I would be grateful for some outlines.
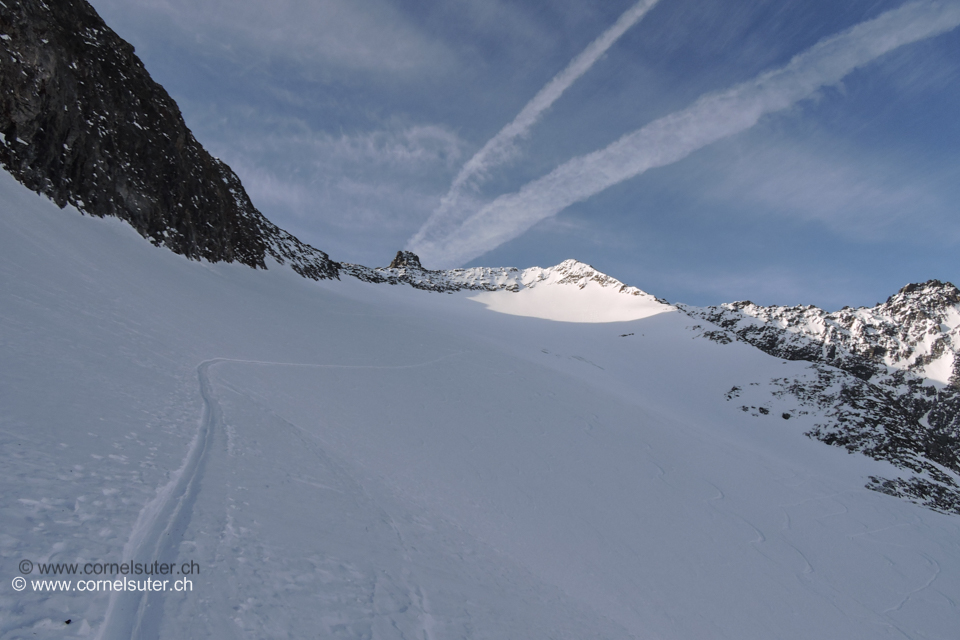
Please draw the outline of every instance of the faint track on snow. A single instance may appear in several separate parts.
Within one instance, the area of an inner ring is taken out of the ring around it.
[[[172,474],[170,480],[157,491],[157,495],[142,508],[123,549],[122,562],[150,564],[154,562],[176,563],[180,541],[189,524],[203,474],[216,432],[223,427],[222,411],[209,376],[209,369],[216,364],[229,363],[316,368],[363,369],[411,369],[430,365],[461,354],[457,352],[430,361],[406,365],[349,365],[278,362],[222,358],[215,358],[201,362],[196,368],[200,392],[204,405],[197,432],[179,469]],[[163,612],[164,591],[113,591],[103,621],[96,636],[97,640],[142,640],[158,638]],[[142,579],[150,576],[134,576]]]

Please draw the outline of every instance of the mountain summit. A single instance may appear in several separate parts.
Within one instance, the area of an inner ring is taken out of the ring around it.
[[[387,268],[392,269],[409,268],[416,269],[423,269],[419,257],[415,253],[408,251],[398,251],[396,255]]]

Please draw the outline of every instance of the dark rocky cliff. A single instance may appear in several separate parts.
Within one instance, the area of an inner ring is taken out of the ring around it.
[[[70,203],[89,216],[115,216],[128,222],[147,239],[190,258],[242,263],[254,267],[265,267],[267,256],[288,264],[300,274],[314,279],[337,277],[338,267],[326,254],[302,243],[267,220],[252,204],[236,175],[227,165],[212,156],[193,138],[172,98],[149,75],[129,44],[112,31],[85,0],[6,0],[0,8],[0,164],[28,188],[48,196],[62,207]]]

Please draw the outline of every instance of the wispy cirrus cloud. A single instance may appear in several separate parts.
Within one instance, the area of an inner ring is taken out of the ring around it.
[[[485,205],[455,228],[436,238],[420,238],[409,245],[431,265],[450,266],[464,263],[523,233],[538,222],[613,185],[643,173],[649,169],[673,163],[712,143],[751,128],[765,115],[785,109],[815,94],[820,88],[837,83],[854,70],[899,47],[952,30],[960,24],[960,3],[955,0],[923,0],[906,4],[822,41],[795,57],[786,65],[724,91],[704,95],[689,107],[659,119],[621,138],[604,149],[572,159],[545,176],[526,185],[517,193],[503,195]]]
[[[541,117],[571,85],[591,68],[625,32],[642,19],[659,0],[641,0],[623,13],[614,25],[606,30],[569,63],[567,67],[554,77],[529,101],[515,118],[492,138],[472,157],[466,162],[455,178],[448,192],[442,199],[439,207],[409,242],[415,246],[448,232],[476,210],[470,206],[478,201],[469,193],[484,181],[492,169],[508,161],[518,153],[516,140],[525,136]]]

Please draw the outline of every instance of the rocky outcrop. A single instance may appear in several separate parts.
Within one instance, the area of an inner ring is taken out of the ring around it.
[[[388,267],[388,269],[398,269],[407,268],[423,270],[419,257],[413,252],[400,250],[397,254]]]
[[[869,488],[917,502],[935,510],[960,514],[960,291],[951,284],[934,280],[905,286],[885,302],[872,307],[827,312],[814,306],[764,307],[745,301],[703,308],[678,305],[687,315],[716,325],[715,331],[696,325],[702,336],[723,343],[740,340],[779,358],[812,362],[809,376],[770,381],[772,396],[780,398],[788,396],[823,417],[807,435],[823,442],[889,462],[913,476],[906,478],[870,478]]]
[[[234,171],[204,150],[187,128],[177,106],[163,88],[152,80],[131,46],[112,31],[85,0],[20,0],[0,3],[0,164],[27,187],[48,196],[61,207],[71,204],[90,216],[115,216],[129,222],[144,238],[190,258],[234,262],[264,268],[268,256],[313,279],[337,277],[337,266],[326,254],[305,244],[272,224],[254,207]]]

